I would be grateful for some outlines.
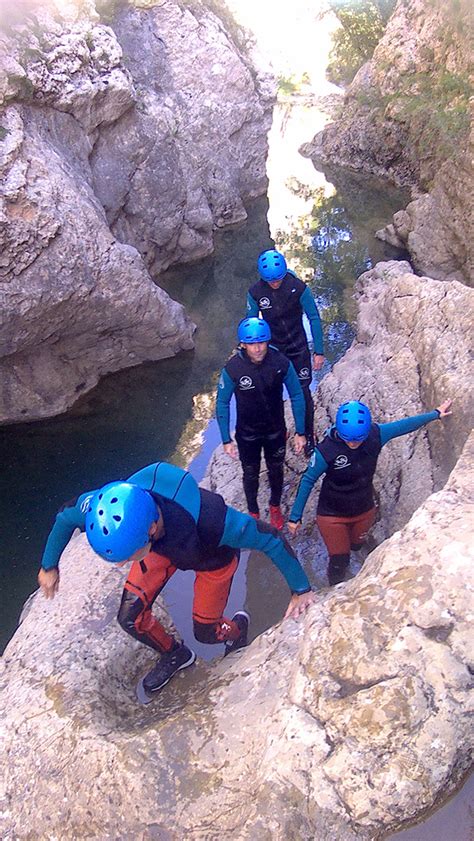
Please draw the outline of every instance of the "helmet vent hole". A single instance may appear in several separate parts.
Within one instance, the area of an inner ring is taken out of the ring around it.
[[[103,516],[104,512],[103,509],[100,509],[98,512],[99,516]]]
[[[118,502],[118,498],[117,497],[113,497],[110,502],[112,503],[110,504],[116,503]]]
[[[92,508],[90,506],[88,509],[88,513],[91,513],[92,512]]]
[[[109,531],[104,525],[103,530],[103,534],[107,536],[109,533]]]
[[[110,554],[108,555],[112,554],[112,550],[110,549],[106,549],[106,554]]]
[[[116,522],[120,522],[122,518],[120,517],[122,516],[117,515],[113,515],[113,518]]]
[[[91,523],[89,527],[90,530],[92,531],[94,527],[94,523]]]
[[[103,497],[103,494],[101,493],[98,498],[100,501]]]

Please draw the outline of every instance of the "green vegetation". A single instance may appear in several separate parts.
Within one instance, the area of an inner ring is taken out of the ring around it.
[[[442,70],[437,74],[426,73],[406,76],[401,90],[392,95],[383,97],[380,103],[392,120],[410,124],[410,134],[414,137],[421,157],[433,154],[438,160],[456,156],[463,148],[463,141],[467,141],[470,129],[470,107],[469,100],[473,93],[473,87],[468,77]]]
[[[303,92],[305,87],[307,87],[310,83],[309,73],[305,72],[300,76],[293,75],[289,76],[280,75],[278,78],[278,92],[284,95],[291,95]]]
[[[330,55],[330,60],[326,73],[328,80],[338,85],[345,85],[351,82],[356,73],[365,62],[370,59],[384,31],[387,22],[395,6],[395,0],[329,0],[329,7],[336,15],[341,25],[333,37],[333,45]]]

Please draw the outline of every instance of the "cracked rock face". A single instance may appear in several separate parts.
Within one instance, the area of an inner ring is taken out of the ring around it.
[[[316,162],[328,163],[391,178],[396,183],[413,187],[414,198],[401,219],[397,213],[392,223],[377,234],[380,238],[406,249],[417,272],[439,279],[457,280],[472,283],[474,267],[474,254],[472,246],[474,173],[469,147],[469,106],[468,99],[472,29],[472,4],[465,0],[454,5],[438,0],[412,0],[398,3],[371,60],[361,68],[346,92],[341,115],[301,149]],[[446,87],[449,83],[453,86],[448,96]]]
[[[132,692],[136,680],[153,661],[153,654],[122,632],[115,620],[125,574],[92,557],[84,535],[73,538],[62,559],[61,590],[53,603],[34,595],[1,662],[0,722],[6,778],[1,797],[0,826],[2,837],[79,839],[93,836],[108,840],[127,837],[141,839],[190,837],[201,841],[299,838],[314,841],[378,840],[450,793],[468,769],[473,749],[469,693],[474,665],[469,638],[469,615],[473,578],[471,533],[474,441],[471,437],[445,488],[427,499],[404,528],[377,548],[367,559],[361,573],[347,584],[321,594],[302,620],[288,620],[257,638],[247,650],[211,665],[199,664],[176,678],[150,707],[137,707]]]
[[[100,20],[93,2],[67,6],[59,14],[53,4],[31,2],[26,9],[6,3],[5,25],[0,37],[0,150],[0,234],[1,372],[0,423],[36,419],[62,412],[107,373],[191,348],[193,327],[180,306],[153,284],[148,271],[160,272],[172,263],[196,259],[212,251],[212,229],[245,218],[244,201],[265,191],[266,133],[270,125],[273,91],[268,75],[252,67],[249,44],[238,45],[222,20],[197,1],[185,8],[170,0],[143,8],[123,8],[108,26]]]

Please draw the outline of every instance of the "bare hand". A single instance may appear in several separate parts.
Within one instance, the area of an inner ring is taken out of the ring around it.
[[[452,400],[448,399],[441,404],[437,407],[437,411],[440,413],[440,418],[443,418],[448,416],[452,414],[451,410],[450,409],[452,405]]]
[[[295,536],[297,533],[301,525],[301,521],[296,522],[292,522],[288,521],[287,526],[291,536]]]
[[[318,371],[316,370],[320,370],[323,366],[325,361],[325,356],[321,354],[313,354],[313,370]]]
[[[315,593],[310,592],[299,595],[297,594],[293,594],[290,600],[284,619],[291,617],[296,618],[303,614],[307,609],[315,601]]]
[[[53,599],[59,588],[59,569],[54,568],[47,570],[40,568],[38,575],[38,583],[46,599]]]
[[[294,438],[294,452],[298,455],[302,452],[306,443],[306,436],[295,433]]]
[[[236,459],[238,454],[237,448],[235,443],[234,442],[230,442],[223,445],[223,449],[225,453],[231,457],[232,459]]]

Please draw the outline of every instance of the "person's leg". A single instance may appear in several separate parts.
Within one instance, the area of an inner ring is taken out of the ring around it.
[[[262,439],[255,437],[249,438],[236,435],[236,441],[243,472],[243,486],[249,513],[255,515],[259,515],[258,500],[258,494]]]
[[[271,524],[278,529],[282,529],[284,525],[284,520],[280,505],[283,487],[284,469],[284,461],[286,449],[286,429],[284,428],[277,433],[266,437],[263,444],[265,459],[267,467],[270,489],[270,499],[269,503]]]
[[[229,564],[216,570],[206,571],[197,571],[194,586],[193,617],[194,633],[197,640],[204,643],[211,644],[237,640],[243,631],[238,623],[231,619],[226,618],[223,614],[226,606],[233,578],[238,565],[239,553],[237,553]]]
[[[170,635],[152,614],[152,606],[156,598],[176,569],[166,557],[150,552],[143,560],[132,564],[124,589],[117,619],[121,627],[133,637],[148,646],[161,653],[170,651],[178,645],[174,637]]]
[[[374,523],[376,515],[376,508],[374,507],[356,518],[354,518],[349,527],[350,537],[350,548],[356,551],[360,549],[367,538],[370,529]]]
[[[350,531],[349,524],[345,521],[352,518],[345,518],[317,515],[316,521],[320,532],[329,553],[329,560],[327,572],[330,585],[343,582],[350,560]]]

